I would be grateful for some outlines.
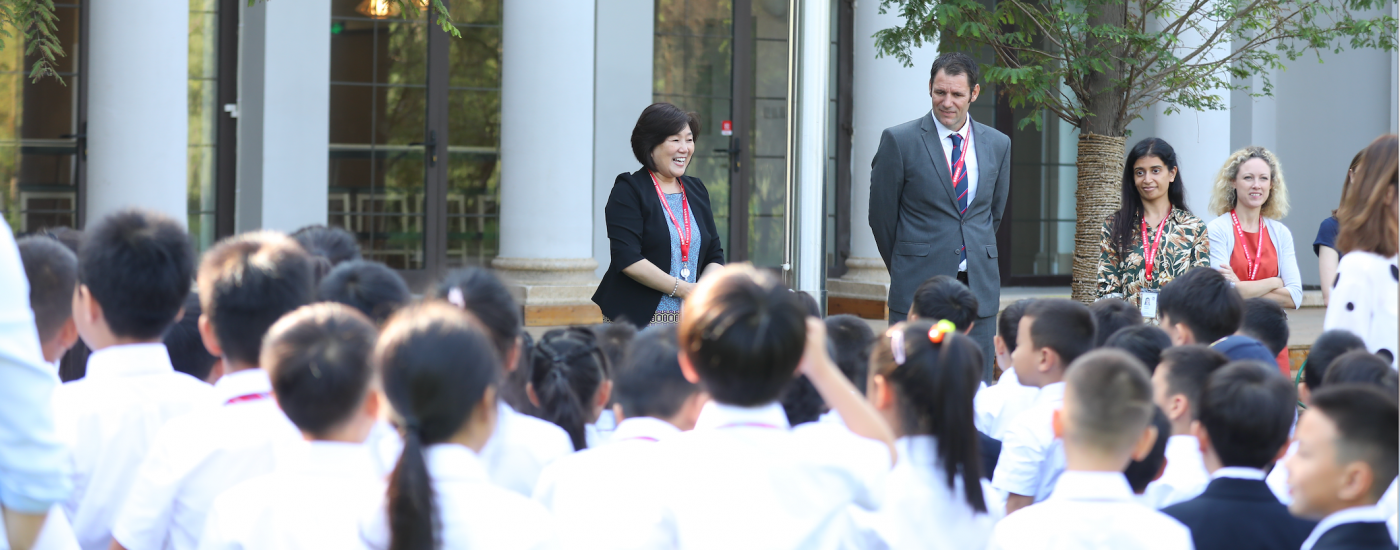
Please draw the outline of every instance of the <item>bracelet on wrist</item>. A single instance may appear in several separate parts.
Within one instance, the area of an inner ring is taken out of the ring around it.
[[[670,297],[674,298],[678,290],[680,279],[672,277],[675,281],[673,288],[669,296]]]

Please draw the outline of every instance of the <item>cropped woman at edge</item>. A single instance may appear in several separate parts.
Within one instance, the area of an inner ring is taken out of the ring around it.
[[[1155,291],[1192,268],[1209,266],[1209,244],[1204,223],[1185,206],[1184,189],[1175,152],[1167,142],[1158,138],[1145,138],[1132,148],[1125,163],[1121,192],[1121,207],[1103,224],[1096,298],[1117,296],[1140,308],[1142,291]]]
[[[723,263],[723,251],[705,185],[698,178],[683,176],[695,152],[695,136],[700,130],[698,118],[669,103],[656,103],[644,109],[632,133],[631,144],[634,155],[643,167],[637,172],[620,174],[616,179],[605,210],[611,253],[610,265],[593,297],[606,319],[627,321],[643,326],[650,324],[673,324],[678,321],[681,301],[687,296],[706,269]]]

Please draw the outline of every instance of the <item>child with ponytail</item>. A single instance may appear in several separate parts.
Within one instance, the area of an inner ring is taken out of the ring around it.
[[[550,330],[533,348],[527,394],[543,418],[557,425],[568,433],[574,449],[579,450],[595,446],[588,436],[587,426],[595,422],[609,401],[612,385],[606,374],[608,369],[607,358],[598,343],[595,333],[583,327]]]

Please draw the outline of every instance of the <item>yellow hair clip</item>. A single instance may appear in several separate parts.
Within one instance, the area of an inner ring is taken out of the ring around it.
[[[932,326],[927,334],[930,341],[935,344],[942,344],[945,335],[956,331],[956,325],[948,320],[944,319],[939,321]]]

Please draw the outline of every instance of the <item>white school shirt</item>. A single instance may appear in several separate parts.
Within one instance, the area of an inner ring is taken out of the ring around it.
[[[973,126],[972,117],[968,115],[962,128],[956,131],[943,126],[931,110],[929,114],[938,130],[944,156],[949,170],[952,170],[953,163],[952,152],[953,146],[951,135],[955,133],[962,137],[963,146],[967,149],[965,161],[965,167],[968,179],[968,192],[967,203],[970,207],[975,197],[978,187],[978,177],[979,173],[974,140],[972,130]],[[959,264],[959,272],[967,271],[966,259]],[[951,179],[951,171],[947,176]]]
[[[553,461],[574,451],[571,439],[563,429],[547,421],[517,412],[501,399],[498,403],[498,418],[495,430],[482,450],[480,456],[493,482],[528,498],[532,496],[536,482],[543,468]]]
[[[55,504],[50,509],[36,539],[31,547],[32,550],[80,550],[79,543],[61,504]],[[0,522],[0,550],[10,550],[7,532],[3,522]]]
[[[1265,479],[1266,484],[1280,502],[1286,506],[1291,505],[1292,500],[1289,486],[1287,482],[1288,472],[1286,465],[1287,460],[1297,452],[1299,442],[1295,439],[1290,442],[1284,457],[1276,462],[1273,468],[1267,475]]]
[[[113,537],[129,550],[192,550],[196,548],[212,502],[226,490],[246,480],[272,472],[279,459],[302,449],[306,444],[297,428],[292,424],[270,396],[271,384],[265,370],[253,368],[224,375],[215,385],[216,398],[222,405],[192,413],[175,420],[162,429],[143,464],[113,528]]]
[[[852,535],[848,507],[853,505],[870,510],[877,509],[886,477],[892,465],[889,448],[881,442],[866,439],[827,423],[807,423],[790,430],[783,408],[777,402],[757,407],[738,407],[711,401],[704,406],[694,429],[659,443],[668,474],[653,479],[662,509],[664,547],[680,549],[833,549]]]
[[[992,486],[1002,492],[1034,497],[1035,502],[1041,502],[1050,496],[1060,475],[1065,469],[1065,457],[1062,442],[1055,437],[1052,424],[1053,412],[1062,406],[1065,385],[1062,381],[1042,387],[1033,405],[1014,420],[1004,436],[1002,450],[992,478]]]
[[[1400,522],[1400,515],[1397,515],[1397,480],[1392,480],[1386,491],[1378,502],[1377,507],[1387,518],[1386,523],[1391,535],[1392,541],[1400,542],[1400,533],[1397,532],[1398,522]]]
[[[1014,512],[999,522],[993,531],[988,550],[1035,550],[1039,549],[1110,550],[1126,549],[1143,550],[1189,550],[1194,548],[1189,529],[1171,517],[1137,503],[1125,476],[1120,472],[1065,471],[1053,495],[1045,501]]]
[[[1376,506],[1361,506],[1346,509],[1335,512],[1322,519],[1315,527],[1309,536],[1301,546],[1299,550],[1310,550],[1314,547],[1321,536],[1333,528],[1342,525],[1352,523],[1383,523],[1389,520],[1384,511]]]
[[[1014,419],[1034,404],[1040,388],[1021,385],[1014,368],[1007,368],[1002,374],[995,385],[981,388],[974,397],[975,426],[979,431],[994,439],[1002,440]]]
[[[1194,435],[1171,435],[1168,440],[1165,450],[1166,465],[1161,477],[1149,483],[1140,500],[1143,504],[1159,510],[1171,505],[1193,499],[1202,493],[1212,478],[1205,467],[1198,440]]]
[[[213,390],[207,383],[173,369],[164,343],[111,346],[95,352],[89,357],[85,377],[60,386],[54,394],[55,417],[59,435],[69,445],[74,490],[64,507],[84,550],[106,550],[111,540],[113,523],[139,469],[161,428],[171,420],[195,410],[215,406]]]
[[[311,550],[325,548],[352,549],[364,546],[358,531],[366,510],[372,510],[385,497],[385,483],[379,475],[371,449],[362,444],[319,441],[311,441],[302,456],[282,461],[273,473],[248,480],[226,491],[213,502],[200,540],[198,550]]]
[[[664,473],[665,465],[660,459],[658,442],[680,433],[679,429],[665,421],[650,417],[626,418],[612,433],[611,442],[563,457],[545,467],[535,488],[534,498],[553,514],[558,524],[562,547],[573,549],[619,550],[655,548],[663,543],[648,538],[658,532],[661,520],[653,486],[646,481]]]
[[[430,480],[440,530],[438,534],[442,549],[536,550],[558,548],[557,533],[553,518],[539,503],[500,486],[490,478],[484,463],[471,449],[457,444],[444,443],[427,446],[424,457]],[[385,508],[381,504],[361,528],[362,541],[375,550],[388,549],[391,537]]]
[[[861,533],[861,548],[888,548],[892,550],[948,550],[979,549],[985,547],[996,519],[989,506],[988,512],[976,512],[967,502],[961,476],[955,477],[953,489],[948,487],[945,471],[938,462],[936,437],[928,435],[904,436],[896,441],[899,458],[886,480],[884,498],[880,508],[873,513],[853,507],[852,514]],[[981,481],[984,494],[991,490],[989,482]]]

